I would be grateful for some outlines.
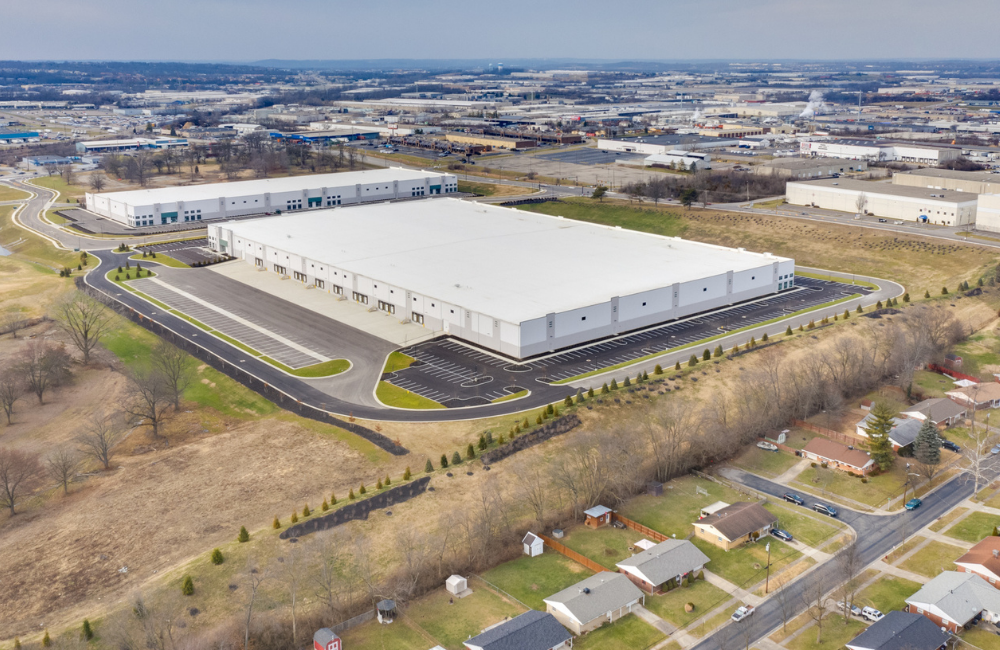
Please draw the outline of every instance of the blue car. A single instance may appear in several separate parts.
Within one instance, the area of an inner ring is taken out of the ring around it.
[[[782,496],[784,500],[801,506],[805,505],[805,501],[799,495],[792,493],[787,493]]]
[[[825,504],[819,503],[813,504],[813,510],[819,513],[827,515],[831,517],[837,517],[838,511],[833,506]]]
[[[771,535],[776,538],[786,542],[791,542],[793,539],[792,535],[786,531],[780,529],[772,528],[770,532]]]
[[[914,498],[909,501],[904,506],[906,510],[914,510],[922,504],[922,500],[918,498]]]

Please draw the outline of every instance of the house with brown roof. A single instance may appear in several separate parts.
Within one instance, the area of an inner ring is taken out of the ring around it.
[[[875,468],[875,464],[867,453],[824,438],[817,437],[809,441],[802,451],[805,457],[816,462],[827,463],[828,466],[859,475],[866,475]]]
[[[1000,589],[1000,545],[1000,537],[988,536],[971,548],[966,554],[955,560],[958,572],[975,573],[984,579],[994,587]]]
[[[969,386],[965,386],[945,393],[945,395],[960,405],[975,409],[994,408],[1000,406],[1000,382],[985,382]]]
[[[771,528],[777,521],[777,517],[755,502],[740,502],[725,507],[693,523],[696,537],[713,544],[728,551],[750,541],[754,541],[769,532]]]

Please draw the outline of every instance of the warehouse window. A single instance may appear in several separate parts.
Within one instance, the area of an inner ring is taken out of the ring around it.
[[[580,318],[582,319],[580,320],[584,321],[586,320],[586,316],[584,316]]]
[[[643,302],[642,305],[644,307],[648,304],[645,302]]]
[[[705,288],[703,288],[703,292],[707,292],[707,287]]]

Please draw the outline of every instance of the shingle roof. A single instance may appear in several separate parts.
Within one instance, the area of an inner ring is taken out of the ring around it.
[[[1000,591],[994,588],[979,575],[972,573],[962,573],[951,571],[946,571],[941,573],[905,601],[921,605],[934,605],[950,618],[958,623],[963,625],[984,610],[1000,613]]]
[[[598,617],[642,598],[643,594],[623,573],[600,572],[543,600],[544,602],[562,604],[576,619],[585,624]],[[583,593],[586,588],[590,593]]]
[[[899,611],[890,611],[884,617],[846,645],[853,650],[934,650],[947,642],[951,635],[940,630],[930,619],[918,614]]]
[[[947,398],[931,398],[918,403],[905,410],[908,413],[920,413],[929,418],[936,423],[963,414],[968,409]]]
[[[896,421],[898,422],[890,431],[889,437],[892,442],[901,447],[909,445],[915,441],[918,433],[923,425],[923,422],[913,419],[904,419]]]
[[[804,448],[804,451],[854,467],[858,468],[862,468],[870,462],[871,458],[864,452],[856,449],[852,450],[846,446],[836,442],[822,438],[817,437],[810,440]]]
[[[1000,399],[1000,383],[996,382],[984,382],[973,386],[963,387],[953,391],[947,391],[946,394],[962,394],[979,403],[996,400]]]
[[[988,536],[971,548],[966,554],[955,560],[955,564],[966,565],[979,565],[996,575],[1000,575],[1000,559],[994,553],[1000,554],[1000,537]]]
[[[620,562],[616,566],[624,570],[634,569],[643,575],[647,581],[654,585],[660,585],[670,579],[688,572],[708,562],[710,558],[688,540],[681,540],[671,539],[663,542]]]
[[[548,650],[572,638],[570,633],[550,614],[533,609],[506,622],[500,624],[463,643],[468,647],[489,650]]]
[[[324,648],[332,640],[339,638],[330,628],[319,628],[314,634],[314,642],[319,642]]]
[[[739,502],[719,510],[696,523],[711,525],[728,540],[735,540],[743,536],[770,526],[777,522],[777,517],[755,502]]]
[[[523,539],[521,543],[531,545],[536,541],[541,539],[533,533],[528,532]]]

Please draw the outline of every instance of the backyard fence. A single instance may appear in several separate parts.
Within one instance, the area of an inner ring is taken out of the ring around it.
[[[579,553],[558,542],[543,534],[537,534],[543,541],[546,546],[548,546],[557,552],[597,573],[610,570],[608,568],[593,561]]]
[[[661,533],[620,515],[616,513],[612,513],[612,520],[621,523],[630,529],[640,533],[658,543],[670,539],[669,537]]]
[[[716,476],[692,469],[691,473],[698,477],[724,486],[734,490],[741,494],[749,496],[761,501],[767,502],[769,498],[768,495],[758,492],[741,484],[730,481]]]
[[[950,369],[945,368],[936,364],[927,364],[928,370],[957,379],[962,379],[975,382],[976,383],[982,383],[982,379]],[[994,378],[999,382],[1000,378]]]
[[[851,445],[857,444],[859,440],[853,437],[847,435],[840,432],[809,423],[802,420],[794,419],[790,422],[794,426],[818,433],[826,437]]]
[[[489,589],[501,597],[516,603],[528,610],[533,609],[512,595],[478,575],[472,574],[469,579],[474,579],[482,583]]]
[[[376,613],[374,609],[369,609],[361,614],[342,622],[329,627],[335,634],[340,634],[369,621],[376,617]]]
[[[135,309],[117,301],[113,301],[120,306],[116,310],[130,320],[169,342],[225,375],[270,400],[282,408],[306,418],[340,427],[365,439],[393,455],[400,456],[408,454],[409,450],[382,434],[352,422],[343,421],[328,412],[295,399],[237,366],[224,360],[206,349],[192,343],[163,325],[139,313]],[[86,284],[82,278],[76,278],[76,285],[78,289],[105,303],[113,299]]]

